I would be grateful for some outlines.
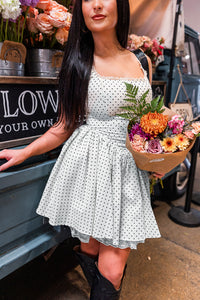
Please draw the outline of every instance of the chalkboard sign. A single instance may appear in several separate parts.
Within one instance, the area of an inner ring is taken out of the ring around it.
[[[44,80],[43,78],[39,79],[30,78],[22,80],[22,79],[15,80],[10,78],[11,83],[7,77],[7,80],[0,80],[0,149],[7,147],[12,147],[18,145],[23,145],[30,142],[48,130],[57,120],[58,104],[58,92],[57,81],[56,79]]]

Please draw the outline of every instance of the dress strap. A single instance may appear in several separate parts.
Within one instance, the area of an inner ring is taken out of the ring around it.
[[[135,54],[137,58],[140,62],[144,70],[146,70],[148,79],[149,79],[149,66],[148,61],[146,57],[146,56],[142,50],[138,49],[134,50],[131,52]]]

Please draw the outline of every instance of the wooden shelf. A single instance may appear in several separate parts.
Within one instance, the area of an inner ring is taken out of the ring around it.
[[[0,84],[42,84],[53,84],[57,85],[58,83],[58,78],[54,77],[41,77],[17,76],[0,76]]]

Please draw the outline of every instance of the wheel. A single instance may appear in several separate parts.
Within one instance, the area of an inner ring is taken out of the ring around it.
[[[189,177],[190,166],[191,154],[189,153],[187,157],[180,165],[180,169],[176,172],[169,176],[165,179],[163,180],[163,184],[164,188],[163,189],[159,188],[160,192],[159,198],[162,200],[163,199],[170,201],[173,200],[177,199],[183,196],[186,191]]]

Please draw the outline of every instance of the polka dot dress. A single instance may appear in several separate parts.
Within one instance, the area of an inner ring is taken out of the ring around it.
[[[99,75],[93,66],[89,83],[88,96],[88,114],[86,124],[77,129],[65,143],[48,181],[38,208],[37,213],[48,218],[51,225],[66,225],[70,227],[72,236],[77,237],[83,242],[88,243],[90,236],[104,244],[123,249],[129,247],[136,250],[138,243],[144,242],[146,238],[159,238],[160,234],[150,203],[149,186],[149,181],[147,172],[138,169],[131,154],[126,148],[125,144],[128,121],[115,115],[121,111],[120,106],[124,106],[126,102],[124,101],[126,89],[125,82],[131,83],[139,87],[138,96],[140,96],[149,88],[148,100],[151,101],[151,88],[144,69],[144,77],[138,79],[106,77]]]

